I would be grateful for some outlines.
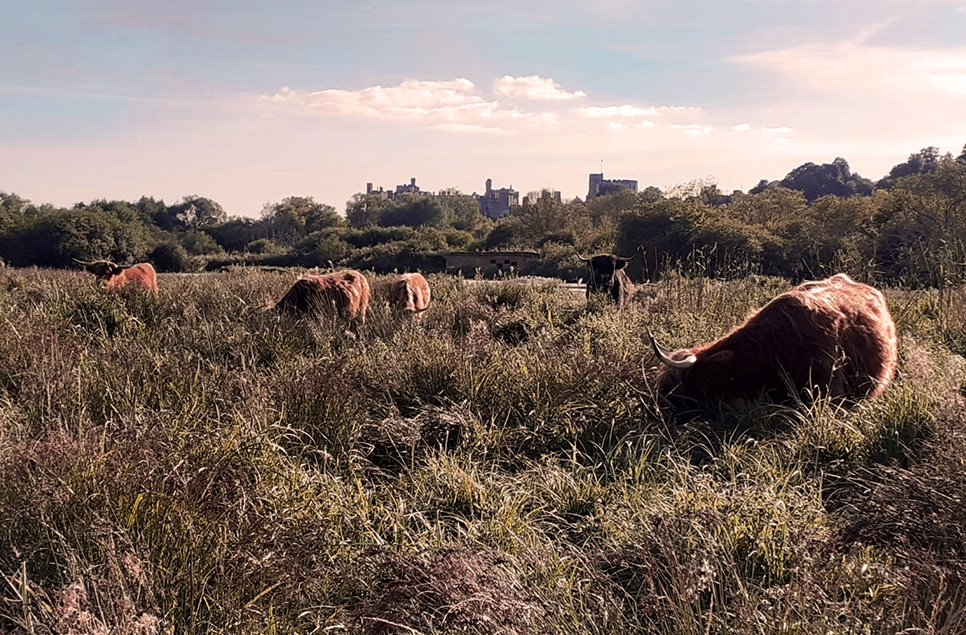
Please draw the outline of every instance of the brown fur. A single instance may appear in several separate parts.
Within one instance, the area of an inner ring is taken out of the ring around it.
[[[658,388],[664,394],[673,394],[700,399],[754,398],[767,394],[775,398],[803,397],[811,387],[833,398],[858,399],[876,397],[884,391],[895,373],[898,355],[896,329],[882,293],[872,287],[855,282],[842,273],[825,280],[806,282],[774,299],[723,338],[708,345],[675,351],[669,357],[680,361],[693,353],[696,363],[689,369],[662,368],[657,377]]]
[[[340,315],[347,318],[356,319],[364,323],[370,298],[370,287],[365,276],[357,271],[347,270],[323,275],[306,274],[299,278],[276,305],[277,309],[300,313],[317,312]]]
[[[150,263],[135,264],[128,267],[123,267],[106,260],[101,260],[90,263],[85,263],[85,269],[99,280],[105,280],[107,289],[116,290],[129,286],[141,288],[154,293],[158,292],[156,271]]]
[[[388,292],[389,302],[392,309],[398,311],[413,314],[419,314],[428,308],[431,297],[430,287],[425,277],[418,273],[405,273],[391,283]]]

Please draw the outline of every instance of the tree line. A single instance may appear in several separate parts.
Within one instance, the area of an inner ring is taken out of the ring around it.
[[[346,205],[345,214],[310,197],[291,197],[264,206],[259,218],[229,218],[219,203],[201,196],[187,196],[171,205],[147,196],[135,202],[96,200],[66,208],[35,204],[12,193],[0,192],[0,257],[13,266],[72,267],[74,260],[108,259],[122,263],[150,260],[159,271],[196,271],[234,265],[305,266],[349,266],[382,272],[418,269],[433,271],[443,268],[443,254],[452,251],[534,250],[542,255],[539,274],[575,279],[584,273],[577,255],[608,251],[629,255],[642,246],[645,256],[631,273],[654,281],[670,269],[719,277],[731,277],[757,273],[799,280],[843,271],[858,278],[916,286],[942,286],[966,281],[966,146],[957,158],[932,146],[912,154],[876,183],[852,172],[844,158],[825,164],[804,163],[779,181],[762,180],[747,192],[722,193],[713,182],[694,181],[663,191],[651,186],[638,193],[625,190],[586,201],[562,201],[531,195],[498,222],[481,215],[476,197],[449,189],[432,196],[405,195],[392,199],[358,193]]]

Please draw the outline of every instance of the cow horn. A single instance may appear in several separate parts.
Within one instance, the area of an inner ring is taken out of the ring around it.
[[[587,262],[591,260],[590,258],[586,258],[581,255],[578,253],[577,252],[577,257],[583,262]]]
[[[672,368],[679,369],[688,369],[694,366],[697,358],[692,353],[682,360],[675,360],[670,357],[670,353],[661,347],[656,341],[650,330],[647,331],[654,351],[659,360],[664,364]]]
[[[80,259],[73,258],[73,260],[79,264],[86,266],[88,266],[94,264],[93,262],[87,262],[79,260]]]
[[[636,258],[642,253],[642,247],[639,247],[637,251],[630,257],[625,258],[621,257],[617,257],[619,258],[617,259],[625,262],[628,262],[635,259]]]

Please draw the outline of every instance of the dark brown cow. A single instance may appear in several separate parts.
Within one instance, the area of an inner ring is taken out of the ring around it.
[[[99,280],[106,280],[106,288],[114,290],[128,286],[140,288],[156,293],[158,292],[156,271],[150,263],[142,263],[124,267],[105,260],[86,262],[74,259],[80,264],[84,265],[85,269]]]
[[[324,275],[306,274],[297,280],[290,289],[278,302],[275,307],[279,310],[302,313],[315,312],[337,315],[364,323],[370,297],[370,286],[365,276],[358,271],[346,270]]]
[[[665,366],[657,376],[659,393],[701,400],[728,400],[738,398],[755,398],[765,395],[781,400],[819,395],[850,400],[876,397],[884,391],[895,373],[898,355],[896,329],[883,295],[873,287],[855,282],[842,273],[825,280],[806,282],[774,299],[723,338],[708,345],[668,352],[651,339],[657,357]]]
[[[428,308],[431,297],[430,287],[425,277],[418,273],[405,273],[391,283],[388,290],[388,295],[390,306],[393,310],[417,316]]]
[[[612,254],[603,254],[585,258],[578,254],[578,258],[587,264],[589,276],[586,285],[586,298],[590,299],[592,293],[608,293],[621,309],[627,306],[634,292],[634,286],[624,270],[628,262],[634,259],[637,255],[627,258],[622,258]]]

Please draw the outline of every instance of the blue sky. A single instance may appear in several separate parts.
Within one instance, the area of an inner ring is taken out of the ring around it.
[[[588,174],[602,168],[608,178],[629,178],[664,188],[698,179],[715,182],[723,189],[747,189],[763,178],[778,179],[803,162],[826,163],[841,155],[862,175],[876,180],[911,153],[930,145],[958,154],[966,143],[966,1],[686,0],[676,2],[623,0],[360,1],[256,0],[5,0],[0,6],[0,189],[32,200],[66,206],[99,198],[135,200],[146,194],[173,203],[185,195],[203,195],[220,202],[231,215],[256,216],[264,205],[291,196],[309,196],[343,210],[347,199],[370,183],[389,188],[415,177],[424,190],[483,191],[485,179],[526,192],[551,186],[568,198],[586,195]]]

